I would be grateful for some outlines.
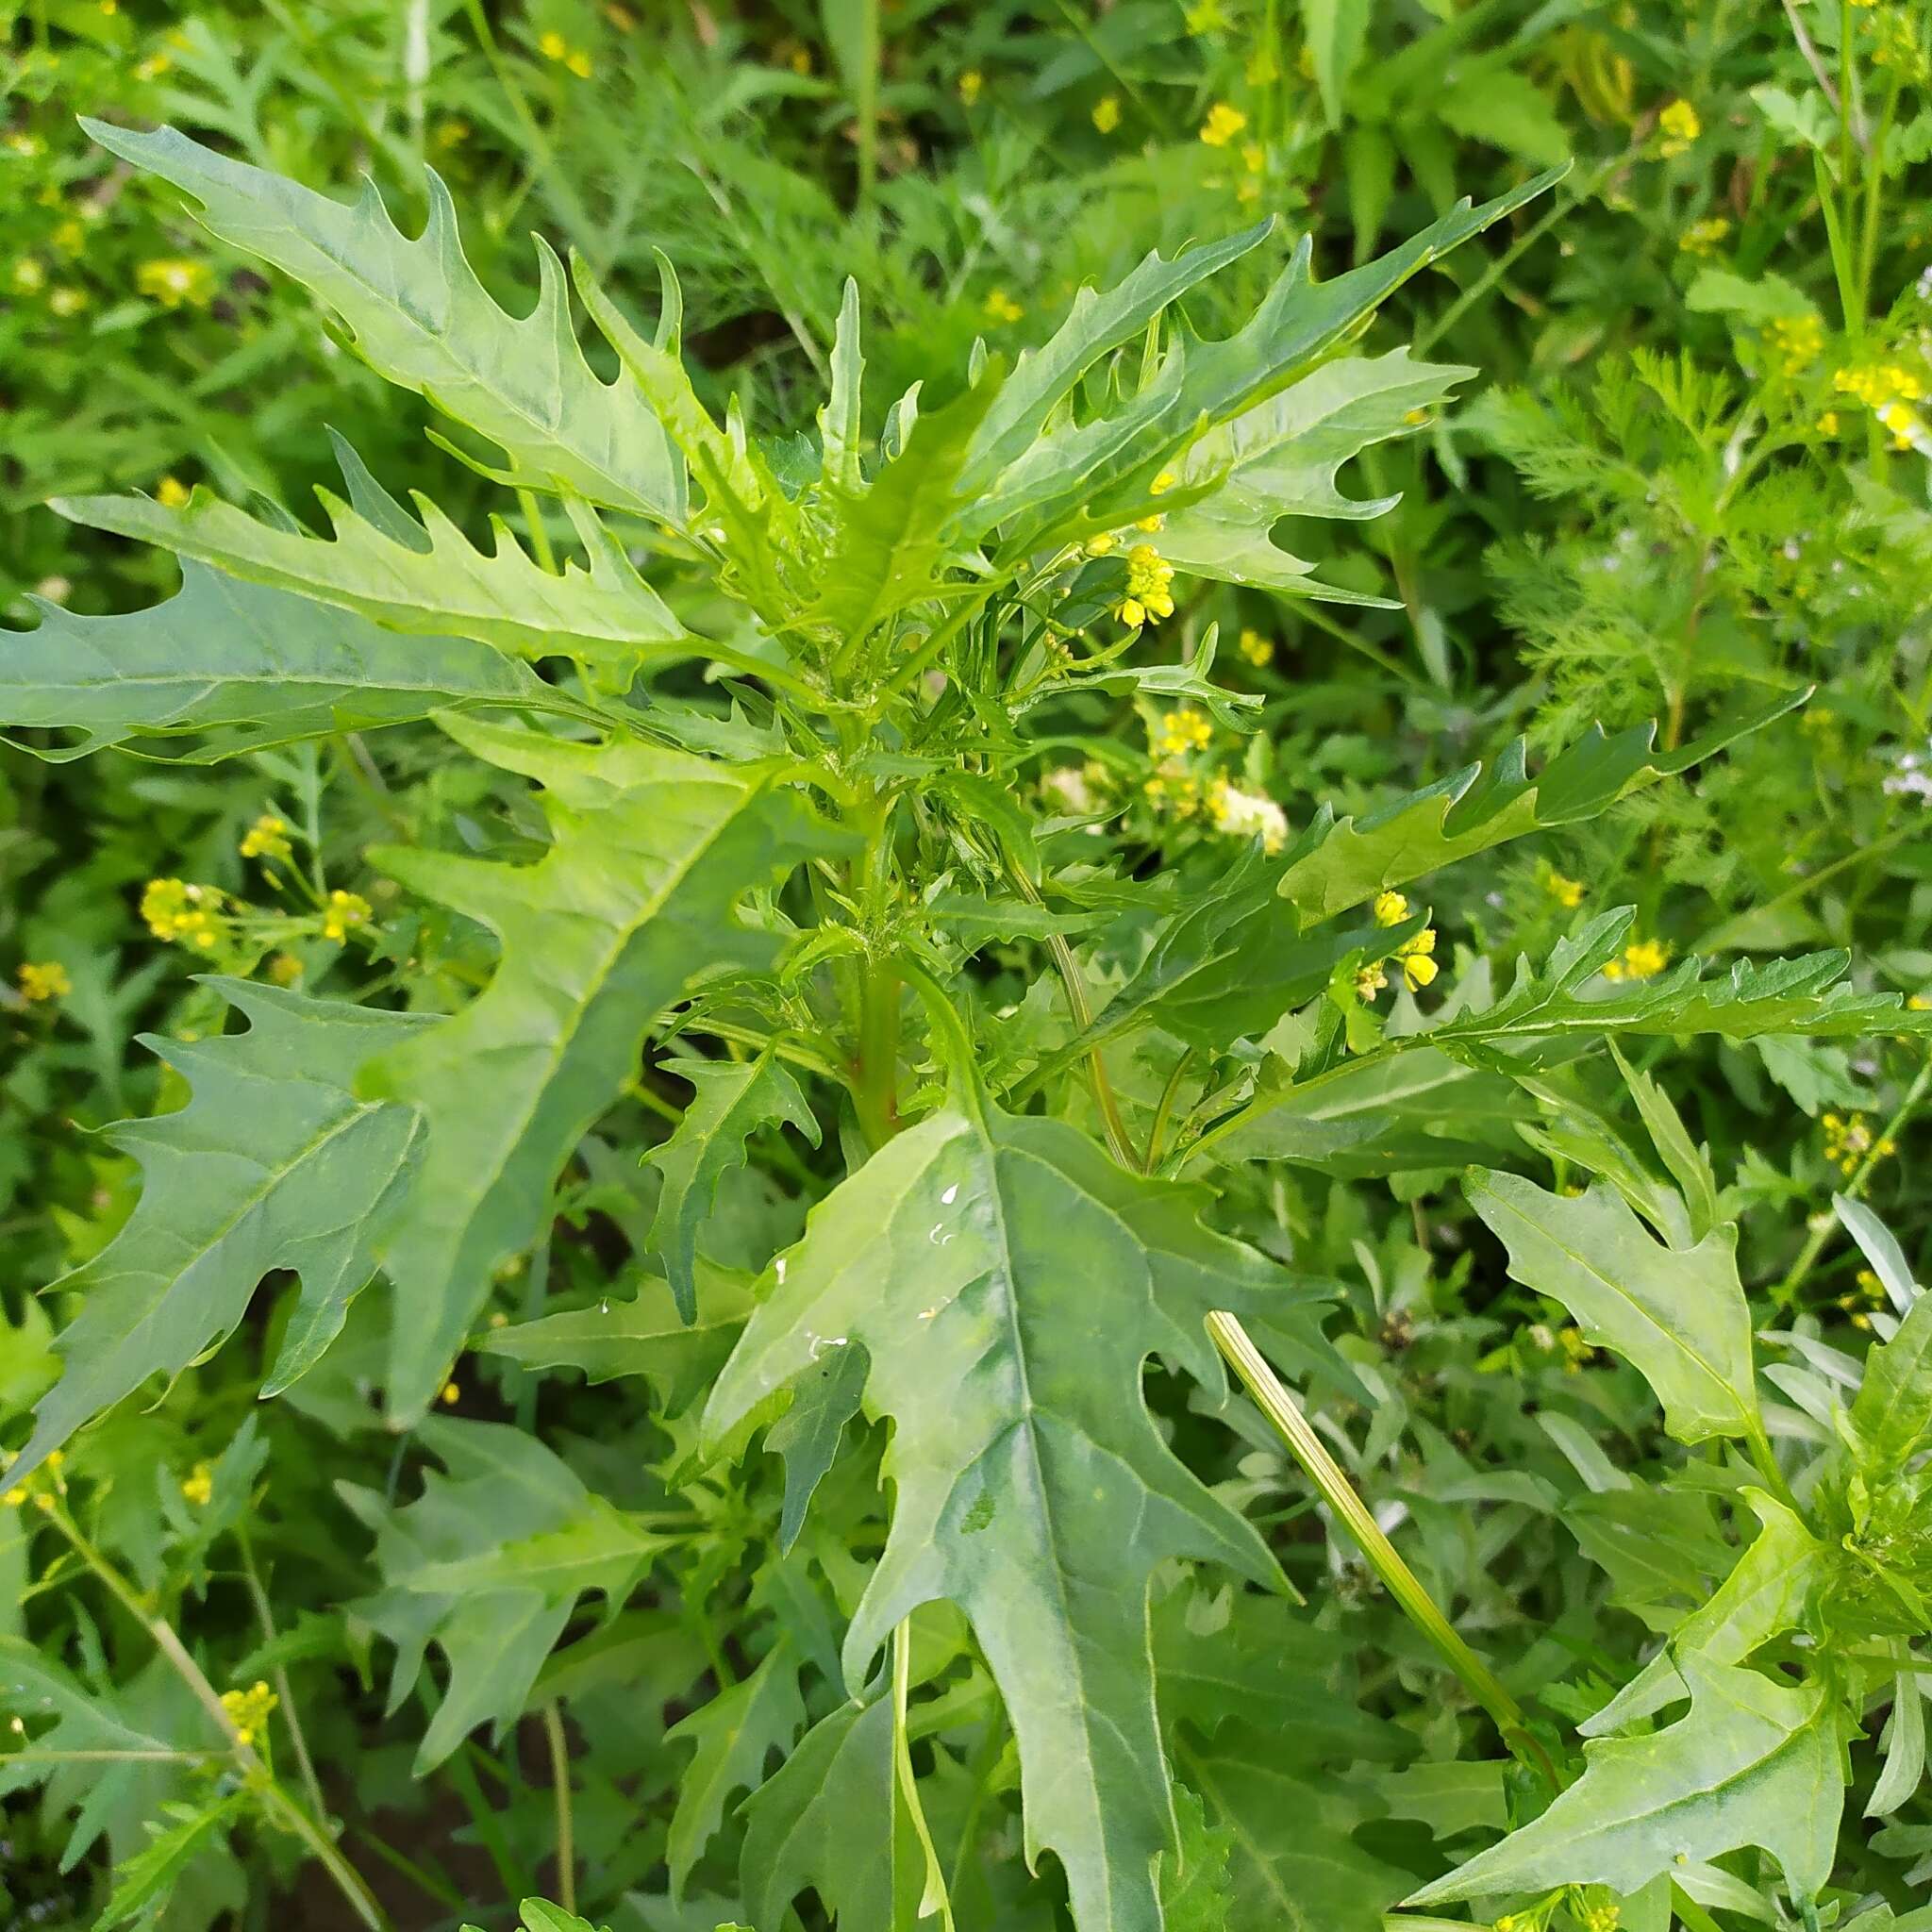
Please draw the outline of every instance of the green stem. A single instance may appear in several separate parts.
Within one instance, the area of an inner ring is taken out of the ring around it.
[[[1493,1721],[1512,1754],[1558,1788],[1562,1781],[1541,1743],[1529,1733],[1523,1711],[1512,1696],[1453,1627],[1391,1542],[1288,1391],[1233,1314],[1215,1310],[1205,1321],[1213,1341],[1336,1516],[1343,1524],[1368,1561],[1401,1607]]]
[[[564,1913],[575,1916],[576,1892],[575,1864],[573,1800],[568,1745],[558,1702],[554,1699],[543,1707],[542,1723],[549,1749],[553,1790],[555,1802],[558,1902]]]
[[[317,1818],[327,1817],[327,1807],[307,1742],[286,1666],[277,1662],[273,1671],[274,1680],[306,1793]],[[238,1528],[237,1537],[244,1575],[264,1640],[273,1644],[277,1634],[270,1601],[261,1580],[245,1526]]]

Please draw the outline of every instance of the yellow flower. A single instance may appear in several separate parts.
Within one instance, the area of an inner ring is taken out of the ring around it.
[[[1112,532],[1100,532],[1088,540],[1084,547],[1088,556],[1096,558],[1107,555],[1116,547],[1117,540]]]
[[[206,308],[215,293],[215,277],[206,262],[185,258],[157,258],[140,263],[135,271],[137,291],[172,310],[185,305]]]
[[[1668,158],[1686,153],[1702,132],[1701,121],[1693,106],[1681,99],[1674,99],[1662,109],[1658,121],[1660,133],[1659,153]]]
[[[158,939],[181,942],[203,952],[213,952],[219,938],[217,920],[225,897],[217,888],[170,878],[150,880],[143,892],[140,912]]]
[[[562,62],[570,52],[567,41],[561,33],[553,29],[542,32],[539,37],[538,49],[542,57],[555,62]]]
[[[1204,713],[1190,707],[1182,707],[1163,717],[1154,733],[1153,749],[1158,758],[1174,757],[1206,748],[1212,741],[1213,727],[1210,719]]]
[[[984,76],[978,69],[968,69],[959,75],[957,85],[958,96],[963,105],[969,108],[976,105],[981,96],[984,86]]]
[[[1434,928],[1424,928],[1397,948],[1396,956],[1410,991],[1420,991],[1433,983],[1438,975],[1439,968],[1433,957],[1437,937]]]
[[[1932,997],[1923,993],[1914,993],[1908,997],[1906,1003],[1907,1009],[1917,1011],[1932,1009]]]
[[[171,474],[163,476],[158,483],[155,494],[157,502],[165,508],[178,509],[188,505],[192,493],[189,488]]]
[[[1730,231],[1732,225],[1727,217],[1714,216],[1692,223],[1680,236],[1678,245],[1681,251],[1696,256],[1707,256],[1715,253],[1718,247]]]
[[[572,49],[565,58],[564,66],[575,76],[581,79],[590,79],[593,71],[593,63],[588,51],[581,49]]]
[[[1784,372],[1793,375],[1801,373],[1814,361],[1823,349],[1824,339],[1823,324],[1815,314],[1774,318],[1767,327],[1767,339]]]
[[[326,939],[339,942],[345,941],[350,930],[367,924],[372,911],[369,902],[358,894],[337,889],[330,892],[325,912],[323,931]]]
[[[35,158],[45,152],[45,143],[41,137],[25,130],[11,130],[0,139],[0,144],[22,158]]]
[[[1247,126],[1246,113],[1224,102],[1217,102],[1210,108],[1199,131],[1199,138],[1204,143],[1213,147],[1224,147]]]
[[[204,1460],[196,1463],[189,1475],[182,1479],[179,1486],[182,1497],[196,1507],[205,1507],[211,1499],[213,1489],[211,1465]]]
[[[1373,914],[1377,924],[1384,927],[1391,927],[1401,923],[1409,914],[1409,903],[1401,892],[1391,890],[1380,892],[1374,902]]]
[[[1620,958],[1611,961],[1604,967],[1604,977],[1615,981],[1626,979],[1641,980],[1654,976],[1663,971],[1668,962],[1669,953],[1667,946],[1656,940],[1633,941],[1626,945]]]
[[[286,952],[278,952],[268,958],[265,970],[272,983],[284,987],[291,986],[302,977],[304,968],[298,957]]]
[[[84,311],[90,303],[86,291],[73,285],[62,285],[52,290],[47,296],[48,308],[57,318],[69,319]]]
[[[1171,490],[1178,479],[1174,472],[1164,469],[1153,478],[1149,486],[1149,493],[1156,496],[1162,494]]]
[[[36,257],[23,255],[14,261],[10,274],[10,281],[13,291],[25,295],[38,294],[45,287],[47,276],[44,264]]]
[[[454,1378],[445,1382],[440,1391],[440,1400],[446,1406],[454,1406],[460,1400],[460,1386]]]
[[[984,312],[991,322],[1003,325],[1013,324],[1024,316],[1024,308],[1011,298],[1002,287],[989,291],[984,304]]]
[[[29,1003],[50,1002],[68,996],[73,991],[72,981],[64,966],[58,961],[50,960],[39,962],[25,961],[18,968],[17,978],[22,996]]]
[[[1566,1326],[1557,1333],[1557,1340],[1565,1357],[1564,1365],[1566,1372],[1576,1374],[1592,1354],[1591,1346],[1576,1326]]]
[[[222,1693],[220,1702],[241,1745],[249,1747],[262,1732],[270,1716],[280,1702],[265,1681],[258,1681],[244,1691],[232,1690]]]
[[[1388,984],[1387,974],[1379,964],[1370,964],[1358,969],[1355,978],[1355,989],[1357,998],[1364,1004],[1370,1004]]]
[[[169,71],[173,63],[171,58],[164,52],[158,51],[138,62],[133,71],[135,77],[144,83],[154,81]]]
[[[451,117],[439,123],[435,135],[435,142],[438,148],[445,152],[456,149],[469,140],[472,130],[470,123],[458,117]]]
[[[292,851],[286,822],[276,814],[264,814],[258,818],[242,839],[239,849],[242,858],[287,861]]]
[[[1902,450],[1912,447],[1925,437],[1924,425],[1916,412],[1901,402],[1893,401],[1881,406],[1876,411],[1877,421],[1891,434],[1893,449]]]
[[[1174,573],[1173,565],[1160,558],[1150,544],[1137,544],[1127,553],[1126,597],[1116,612],[1122,622],[1131,628],[1149,621],[1158,622],[1173,614],[1174,603],[1169,588]]]
[[[1256,668],[1264,668],[1272,662],[1274,648],[1273,641],[1253,628],[1244,628],[1240,635],[1238,645],[1239,653],[1245,661]]]
[[[1102,97],[1091,111],[1092,125],[1103,135],[1109,135],[1117,129],[1121,123],[1122,111],[1118,98],[1110,93]]]
[[[1827,1111],[1822,1118],[1825,1159],[1849,1178],[1868,1158],[1874,1162],[1896,1153],[1895,1143],[1889,1138],[1875,1137],[1866,1118],[1856,1111],[1848,1117]]]
[[[57,225],[50,238],[54,246],[63,254],[76,256],[84,252],[86,244],[86,232],[84,224],[79,220],[70,217]]]
[[[1818,417],[1815,426],[1818,433],[1826,436],[1837,436],[1840,426],[1840,420],[1836,410],[1825,410]]]
[[[1544,888],[1563,909],[1575,909],[1581,903],[1585,889],[1581,882],[1550,869],[1544,879]]]

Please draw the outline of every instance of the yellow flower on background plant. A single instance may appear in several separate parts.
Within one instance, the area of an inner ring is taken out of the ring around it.
[[[1150,544],[1137,544],[1128,552],[1126,595],[1115,612],[1121,622],[1132,628],[1147,622],[1158,622],[1174,613],[1174,603],[1169,587],[1174,575],[1174,566],[1158,557]]]
[[[45,288],[47,277],[45,266],[37,257],[24,255],[14,261],[9,275],[10,286],[15,293],[25,295],[38,294]]]
[[[240,841],[239,851],[243,858],[286,860],[291,857],[292,848],[289,838],[287,822],[276,814],[264,814],[256,821]]]
[[[1767,340],[1784,372],[1789,375],[1797,375],[1809,366],[1824,349],[1824,328],[1816,314],[1774,318],[1767,327]]]
[[[304,969],[300,958],[286,952],[279,952],[271,956],[266,963],[265,972],[271,982],[281,987],[292,986],[302,977]]]
[[[1025,312],[1024,307],[1012,299],[1003,288],[995,288],[985,297],[984,311],[990,321],[1001,325],[1012,325],[1022,319]]]
[[[1244,628],[1240,634],[1238,644],[1239,655],[1249,664],[1257,669],[1264,668],[1272,662],[1274,651],[1274,642],[1254,628]]]
[[[237,1740],[242,1746],[252,1746],[264,1730],[269,1717],[280,1702],[265,1681],[258,1681],[245,1690],[222,1692],[220,1703],[235,1732]]]
[[[185,305],[199,308],[208,306],[215,293],[215,277],[206,262],[188,258],[154,258],[140,263],[135,271],[137,292],[173,310]]]
[[[1697,221],[1685,229],[1679,239],[1679,250],[1695,256],[1707,256],[1714,253],[1731,230],[1732,225],[1727,217],[1714,216]]]
[[[1686,153],[1702,133],[1702,123],[1694,108],[1682,98],[1674,100],[1663,108],[1657,121],[1660,134],[1659,153],[1668,158]]]
[[[1605,978],[1614,981],[1646,979],[1660,974],[1668,964],[1669,951],[1664,942],[1652,939],[1632,941],[1625,946],[1621,957],[1608,962],[1603,970]]]
[[[1399,924],[1409,915],[1409,903],[1404,894],[1392,890],[1386,890],[1377,895],[1373,904],[1373,915],[1377,925],[1384,927],[1391,927]]]
[[[73,991],[72,981],[64,966],[56,960],[24,962],[17,970],[17,982],[22,995],[29,1004],[52,1002],[68,996]]]
[[[559,63],[565,58],[569,51],[568,42],[560,32],[552,29],[541,32],[537,42],[539,51],[545,58]]]
[[[183,943],[204,952],[213,952],[219,939],[218,918],[225,897],[217,887],[168,878],[151,880],[144,889],[140,912],[153,934],[160,940]]]
[[[1206,748],[1211,742],[1213,730],[1210,719],[1204,713],[1191,707],[1180,707],[1161,719],[1154,733],[1153,749],[1158,758],[1176,757]]]
[[[205,1507],[211,1499],[213,1491],[211,1464],[204,1460],[196,1463],[189,1474],[181,1480],[179,1487],[183,1498],[195,1507]]]
[[[1890,1157],[1896,1152],[1895,1143],[1888,1137],[1876,1137],[1864,1114],[1856,1111],[1847,1116],[1829,1110],[1822,1116],[1824,1158],[1849,1179],[1869,1156],[1874,1162]]]
[[[163,476],[157,485],[155,494],[156,500],[162,508],[178,510],[190,502],[192,491],[181,481],[171,474]]]
[[[1119,127],[1122,118],[1122,110],[1118,97],[1110,93],[1102,97],[1093,108],[1091,114],[1092,125],[1103,135],[1109,135]]]
[[[373,912],[369,902],[359,894],[337,889],[330,892],[325,908],[323,931],[325,938],[336,942],[344,942],[350,931],[367,924]]]
[[[958,76],[957,86],[959,98],[963,105],[970,108],[977,104],[984,89],[984,76],[978,69],[968,69]]]
[[[1581,882],[1550,869],[1544,879],[1544,888],[1559,906],[1568,910],[1574,910],[1581,904],[1585,889]]]
[[[1244,112],[1225,102],[1217,102],[1210,108],[1199,130],[1199,140],[1212,147],[1224,147],[1249,125]]]
[[[1423,990],[1434,982],[1440,971],[1433,956],[1437,940],[1435,928],[1426,927],[1415,934],[1398,948],[1395,955],[1410,992]]]

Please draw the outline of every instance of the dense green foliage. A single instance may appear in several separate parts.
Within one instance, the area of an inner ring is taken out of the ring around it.
[[[664,1932],[1400,1932],[1932,1928],[1924,1697],[1932,1692],[1932,1222],[1913,1183],[1932,1082],[1932,78],[1923,8],[1352,0],[773,6],[40,0],[10,16],[0,300],[0,771],[7,1033],[0,1084],[0,1925]]]

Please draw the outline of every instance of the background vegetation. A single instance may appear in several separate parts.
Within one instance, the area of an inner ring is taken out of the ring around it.
[[[1815,697],[1584,826],[1553,831],[1430,885],[1436,959],[1457,986],[1498,986],[1611,908],[1634,907],[1604,958],[1627,987],[1705,958],[1848,948],[1862,991],[1932,992],[1932,94],[1925,9],[1877,0],[1119,0],[1099,6],[41,0],[10,8],[0,132],[0,607],[19,627],[147,607],[174,590],[175,566],[91,518],[44,507],[144,491],[163,507],[206,486],[313,519],[315,485],[340,489],[336,438],[479,539],[504,498],[427,403],[385,386],[296,285],[201,229],[168,184],[93,143],[75,117],[168,124],[345,198],[366,174],[408,233],[425,216],[425,162],[447,179],[478,275],[514,315],[537,299],[528,238],[575,251],[632,313],[657,302],[658,251],[682,278],[685,355],[700,396],[775,450],[805,446],[828,383],[842,291],[856,280],[866,328],[865,416],[960,394],[976,342],[1010,358],[1153,249],[1277,228],[1189,301],[1189,324],[1210,340],[1236,327],[1303,236],[1324,280],[1570,159],[1570,173],[1392,294],[1364,325],[1366,347],[1467,366],[1461,394],[1342,474],[1357,498],[1392,499],[1374,521],[1297,519],[1277,534],[1326,583],[1373,601],[1321,603],[1284,591],[1193,582],[1146,655],[1178,665],[1213,624],[1246,713],[1166,744],[1128,705],[1083,719],[1082,760],[1024,775],[1038,809],[1112,808],[1146,873],[1226,848],[1218,780],[1302,827],[1320,802],[1366,814],[1519,734],[1534,753],[1658,719],[1667,753],[1743,710]],[[55,1662],[75,1703],[47,1729],[43,1687],[1,1757],[0,1925],[88,1925],[131,1918],[171,1928],[346,1922],[288,1826],[227,1812],[196,1765],[103,1756],[197,1714],[147,1627],[158,1616],[401,1926],[512,1924],[515,1902],[565,1896],[599,1924],[708,1928],[745,1916],[741,1807],[810,1717],[883,1531],[882,1424],[827,1478],[835,1526],[779,1550],[774,1457],[683,1480],[715,1364],[701,1334],[649,1354],[645,1382],[541,1373],[535,1357],[469,1355],[433,1420],[398,1435],[370,1400],[383,1349],[376,1298],[358,1301],[339,1349],[275,1404],[255,1399],[287,1301],[261,1296],[242,1331],[142,1402],[123,1403],[0,1522],[0,1638]],[[0,1441],[18,1447],[52,1380],[63,1297],[35,1291],[100,1255],[142,1191],[133,1155],[97,1130],[179,1107],[183,1076],[137,1042],[220,1034],[208,970],[330,995],[453,1006],[485,971],[472,933],[400,899],[375,843],[533,850],[541,816],[495,767],[458,757],[430,725],[257,751],[220,767],[0,757]],[[1295,1270],[1337,1284],[1326,1328],[1355,1379],[1311,1387],[1327,1448],[1468,1640],[1557,1733],[1589,1719],[1725,1572],[1741,1537],[1626,1363],[1532,1288],[1455,1174],[1462,1139],[1392,1178],[1328,1145],[1245,1171],[1224,1222]],[[1321,1693],[1267,1711],[1206,1703],[1173,1746],[1184,1840],[1221,1874],[1169,1924],[1341,1926],[1388,1907],[1546,1804],[1520,1775],[1253,1416],[1244,1440],[1174,1398],[1160,1410],[1217,1493],[1249,1510],[1312,1608],[1284,1635],[1257,1597],[1174,1583],[1155,1612]],[[1591,1090],[1635,1134],[1655,1070],[1675,1100],[1655,1157],[1606,1143],[1561,1098],[1491,1121],[1511,1163],[1570,1193],[1619,1161],[1706,1176],[1738,1247],[1754,1324],[1771,1328],[1766,1417],[1780,1450],[1829,1442],[1842,1388],[1894,1313],[1886,1280],[1924,1272],[1924,1048],[1914,1039],[1627,1041],[1627,1089]],[[1922,1774],[1931,1528],[1904,1471],[1882,1613],[1837,1634],[1887,1667],[1845,1693],[1852,1792],[1822,1904],[1776,1884],[1788,1846],[1699,1854],[1683,1922],[1931,1924],[1932,1815]],[[628,1606],[621,1586],[502,1707],[481,1690],[465,1728],[400,1573],[439,1537],[489,1541],[519,1480],[572,1485],[640,1518],[696,1512],[702,1536]],[[486,1323],[597,1307],[649,1251],[662,1161],[695,1083],[658,1054],[559,1182],[546,1234],[496,1282]],[[923,1775],[962,1927],[1057,1924],[1059,1879],[1020,1858],[1016,1769],[957,1617],[920,1629],[916,1684],[956,1695],[980,1757],[924,1741]],[[756,1272],[841,1171],[836,1123],[816,1142],[766,1124],[700,1241],[705,1266]],[[1509,1890],[1515,1924],[1587,1931],[1623,1908],[1596,1887]],[[1006,932],[982,958],[988,1009],[1047,997],[1024,964],[1042,935]],[[1341,1867],[1302,1870],[1303,1808],[1319,1805],[1350,1848]],[[1162,1069],[1124,1074],[1130,1127],[1158,1139]],[[526,491],[509,500],[539,553],[564,524]],[[693,583],[677,605],[727,635],[716,593]],[[1399,1031],[1434,973],[1383,1001]]]

